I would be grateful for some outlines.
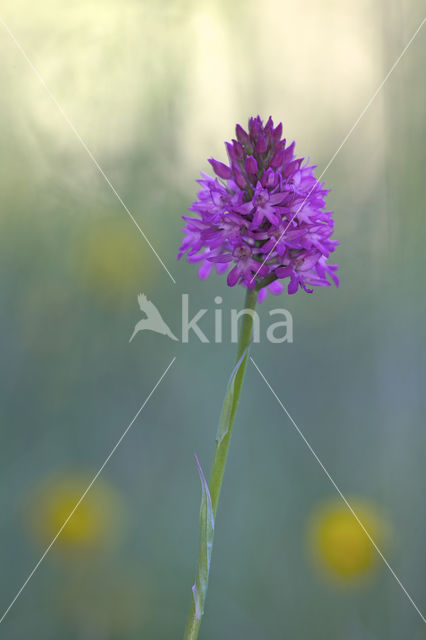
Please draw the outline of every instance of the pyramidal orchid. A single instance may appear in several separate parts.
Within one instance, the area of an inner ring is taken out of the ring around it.
[[[290,295],[301,289],[311,294],[315,286],[330,286],[330,279],[338,286],[337,266],[327,261],[338,243],[331,238],[334,228],[332,213],[326,209],[325,197],[329,191],[314,176],[315,166],[295,156],[295,143],[288,144],[282,137],[283,129],[281,122],[276,128],[270,117],[264,126],[261,117],[249,119],[248,133],[240,125],[236,125],[236,139],[225,143],[229,160],[228,165],[212,158],[209,161],[216,176],[212,176],[202,173],[198,198],[189,208],[196,216],[183,216],[186,224],[183,230],[185,236],[177,258],[186,254],[189,262],[200,262],[199,276],[206,279],[214,267],[220,273],[227,272],[227,282],[230,287],[239,284],[251,290],[261,290],[260,301],[265,298],[267,291],[277,294],[282,292],[284,282]]]
[[[202,488],[202,500],[200,514],[201,536],[196,577],[193,587],[190,611],[184,636],[185,640],[197,640],[207,592],[216,515],[233,425],[242,387],[251,340],[255,304],[265,299],[267,292],[280,295],[286,286],[288,294],[294,294],[300,289],[311,294],[314,287],[330,286],[334,282],[338,287],[337,266],[328,262],[338,243],[332,239],[334,224],[331,212],[326,209],[327,188],[315,178],[313,165],[295,155],[295,143],[287,144],[281,123],[275,127],[271,117],[264,126],[261,117],[250,118],[247,132],[238,123],[234,140],[225,143],[229,161],[225,164],[213,158],[209,160],[215,176],[202,173],[198,197],[190,208],[193,216],[185,216],[184,237],[177,258],[186,255],[189,262],[199,263],[199,277],[206,280],[214,268],[219,273],[227,273],[227,286],[242,285],[246,290],[246,301],[240,333],[235,366],[228,383],[216,437],[216,448],[208,483],[196,457]]]

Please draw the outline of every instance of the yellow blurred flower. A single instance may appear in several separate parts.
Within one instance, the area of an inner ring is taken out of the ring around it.
[[[316,509],[309,525],[309,541],[314,558],[323,570],[331,577],[347,583],[355,582],[372,574],[380,559],[378,554],[365,532],[347,506],[340,500],[335,499],[322,504]],[[365,501],[349,500],[351,505],[362,523],[380,549],[385,544],[387,536],[387,525],[376,507],[372,504]]]
[[[81,502],[65,526],[57,540],[55,546],[68,550],[97,549],[115,538],[119,522],[121,522],[121,506],[117,493],[105,481],[98,479]],[[71,473],[54,478],[50,478],[38,491],[32,507],[31,520],[32,530],[42,544],[48,544],[56,535],[75,507],[91,480],[89,475],[77,473]]]
[[[80,275],[85,285],[96,294],[105,299],[115,300],[132,295],[144,285],[148,278],[151,280],[157,270],[157,262],[155,257],[149,249],[135,226],[123,212],[120,218],[98,218],[93,226],[86,232],[78,257]]]

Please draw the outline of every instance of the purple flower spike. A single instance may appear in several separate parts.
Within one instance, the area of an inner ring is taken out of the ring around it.
[[[230,166],[211,158],[210,162],[217,178],[202,174],[198,198],[189,209],[198,216],[192,218],[185,216],[184,239],[180,248],[178,259],[186,253],[188,261],[201,263],[198,274],[205,280],[214,267],[218,273],[227,273],[227,284],[232,287],[238,284],[250,289],[260,289],[259,300],[264,300],[267,290],[276,295],[284,289],[280,280],[287,279],[287,292],[294,295],[300,288],[309,293],[317,286],[330,286],[330,279],[338,287],[337,265],[326,262],[339,243],[331,239],[334,227],[332,213],[325,210],[326,189],[314,176],[314,166],[294,155],[295,142],[288,145],[282,137],[283,129],[281,122],[275,128],[271,117],[265,125],[258,116],[249,120],[247,133],[238,123],[236,127],[236,139],[226,143]]]

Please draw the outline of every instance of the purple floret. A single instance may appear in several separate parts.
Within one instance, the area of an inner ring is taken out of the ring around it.
[[[179,260],[185,253],[189,262],[200,262],[199,277],[206,279],[214,266],[218,273],[228,272],[226,281],[230,287],[239,284],[250,289],[260,289],[259,300],[264,300],[267,290],[274,294],[280,294],[284,287],[279,280],[288,279],[287,288],[289,294],[297,293],[299,287],[311,294],[314,286],[330,286],[329,277],[338,287],[337,265],[326,262],[339,243],[331,238],[334,227],[332,212],[325,210],[327,190],[314,177],[315,166],[300,158],[294,156],[294,142],[287,146],[282,136],[282,123],[275,127],[270,116],[266,124],[258,116],[249,120],[248,133],[240,125],[236,126],[236,139],[225,143],[229,159],[229,166],[212,158],[209,161],[217,177],[202,173],[198,198],[189,209],[198,217],[183,216],[186,224],[183,230],[185,236],[178,254]]]

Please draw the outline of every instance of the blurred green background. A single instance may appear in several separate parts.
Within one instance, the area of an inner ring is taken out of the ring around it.
[[[188,609],[197,553],[200,488],[193,456],[195,450],[206,472],[212,458],[217,421],[235,350],[232,344],[175,343],[160,335],[144,333],[127,343],[140,314],[135,296],[142,291],[155,302],[175,333],[180,331],[180,294],[189,292],[191,308],[214,308],[214,296],[223,296],[223,309],[243,305],[243,290],[228,290],[224,277],[214,276],[205,283],[198,280],[195,266],[175,262],[183,216],[194,198],[199,170],[208,170],[207,157],[225,158],[223,141],[234,137],[234,124],[258,113],[284,123],[284,133],[322,170],[423,18],[423,2],[324,0],[207,1],[64,0],[2,0],[2,16],[176,279],[174,286],[5,30],[0,24],[0,142],[1,367],[0,528],[0,609],[4,611],[174,355],[176,362],[0,627],[1,636],[10,640],[55,638],[93,640],[181,638]],[[336,221],[341,287],[267,300],[261,311],[284,305],[294,316],[294,344],[254,346],[256,361],[344,493],[358,505],[379,545],[423,613],[426,607],[425,269],[425,33],[423,29],[325,176]],[[360,531],[336,502],[336,492],[253,367],[249,369],[235,430],[218,518],[208,601],[201,639],[279,640],[289,638],[366,640],[426,638],[424,623]]]

